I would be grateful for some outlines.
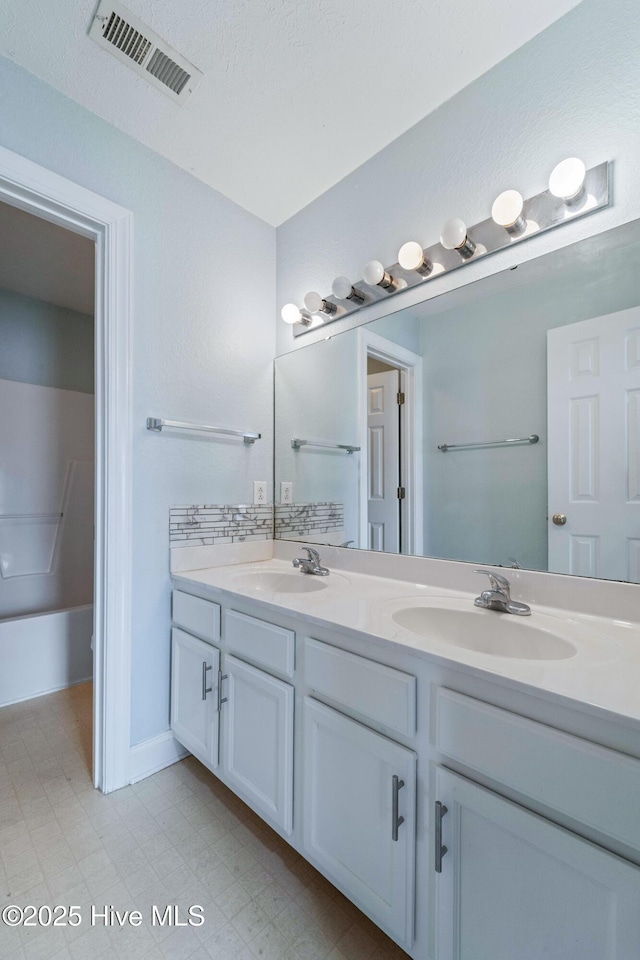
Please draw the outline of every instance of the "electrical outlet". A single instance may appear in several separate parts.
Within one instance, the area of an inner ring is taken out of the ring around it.
[[[267,504],[267,481],[263,480],[258,480],[253,482],[253,504]]]
[[[288,482],[282,481],[280,484],[280,504],[291,504],[293,501],[293,493],[292,489],[293,485],[292,482]]]

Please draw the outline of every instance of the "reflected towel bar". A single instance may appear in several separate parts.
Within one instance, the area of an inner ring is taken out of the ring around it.
[[[53,514],[0,514],[0,521],[29,520],[54,520],[58,521],[63,518],[63,513],[57,513]]]
[[[291,438],[291,447],[294,449],[300,449],[301,447],[306,445],[331,449],[344,450],[349,454],[360,451],[361,448],[358,446],[320,441],[312,440],[307,440],[296,438]]]
[[[212,433],[233,436],[241,436],[246,444],[253,444],[256,440],[261,438],[261,434],[253,432],[228,429],[215,426],[154,418],[147,418],[146,426],[149,431],[160,432],[164,427]]]
[[[438,445],[438,450],[445,452],[455,449],[460,449],[489,447],[505,445],[528,444],[535,444],[539,442],[539,437],[536,433],[523,438],[513,438],[500,440],[471,443],[446,444]]]

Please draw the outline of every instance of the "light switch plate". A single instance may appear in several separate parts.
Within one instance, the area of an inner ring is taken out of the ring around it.
[[[293,486],[292,482],[280,481],[280,504],[291,504],[293,501]]]
[[[255,480],[253,486],[253,503],[256,505],[260,504],[261,505],[267,503],[267,481],[263,480]]]

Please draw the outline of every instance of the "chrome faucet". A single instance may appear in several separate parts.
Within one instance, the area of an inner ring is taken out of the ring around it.
[[[528,605],[512,600],[510,594],[510,583],[506,578],[486,569],[477,569],[475,572],[488,575],[490,583],[490,588],[482,592],[474,601],[475,605],[482,608],[495,610],[521,616],[527,616],[531,614],[531,610]]]
[[[319,554],[316,550],[308,547],[302,547],[308,554],[308,558],[297,558],[292,561],[294,567],[300,569],[303,573],[323,576],[327,576],[330,572],[328,568],[321,566]]]

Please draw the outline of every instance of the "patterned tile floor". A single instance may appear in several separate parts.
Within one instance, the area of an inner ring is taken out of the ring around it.
[[[75,927],[36,926],[12,928],[0,921],[0,960],[133,960],[390,960],[408,957],[200,764],[191,757],[135,785],[105,796],[93,789],[90,781],[92,684],[85,684],[0,710],[0,910],[8,905],[78,905],[83,922]],[[190,905],[202,905],[205,919],[203,926],[152,925],[152,906],[178,905],[180,922],[186,922]],[[100,918],[91,926],[91,906],[141,911],[142,925],[106,926]]]

